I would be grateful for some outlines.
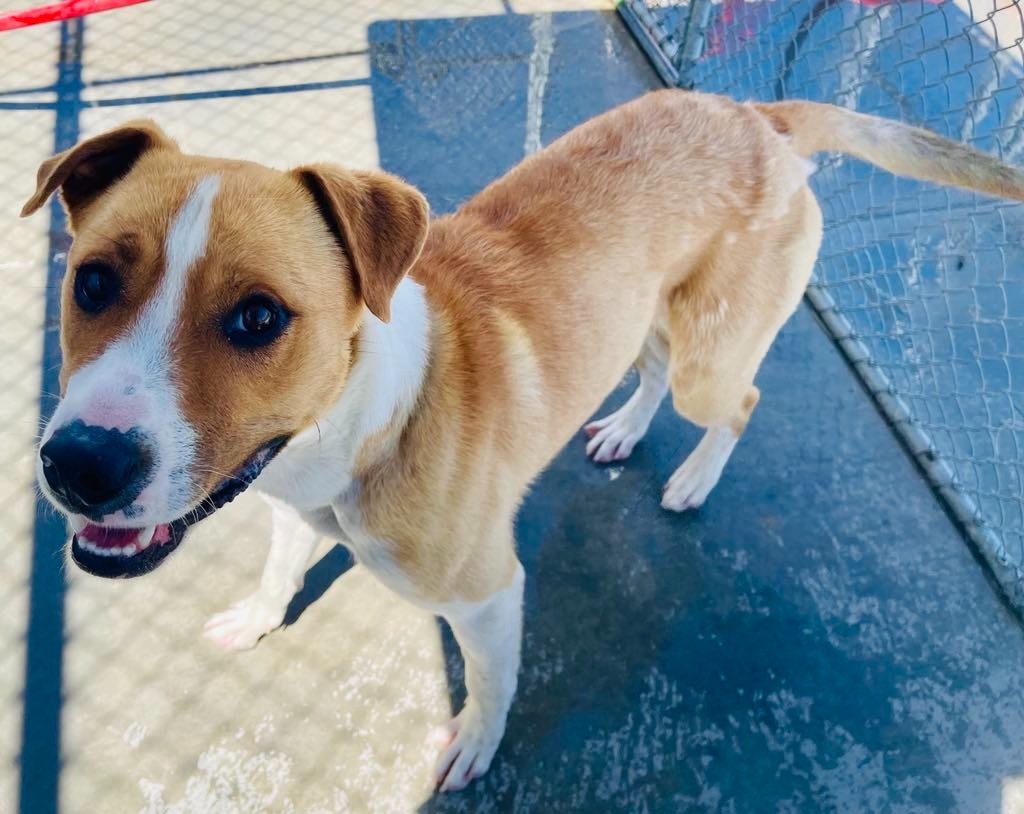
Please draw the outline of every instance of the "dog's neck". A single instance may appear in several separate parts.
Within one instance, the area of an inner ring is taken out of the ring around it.
[[[398,286],[391,302],[391,320],[385,324],[367,311],[356,338],[355,360],[341,396],[324,418],[340,426],[348,425],[357,451],[369,437],[385,429],[403,425],[422,387],[429,355],[430,317],[422,286],[406,277]]]
[[[314,425],[295,436],[282,452],[267,468],[254,485],[258,489],[286,501],[297,508],[312,510],[329,504],[350,488],[357,462],[364,457],[368,441],[391,433],[396,435],[405,424],[422,387],[429,358],[430,316],[422,287],[407,277],[397,288],[391,304],[391,321],[385,324],[367,311],[355,340],[355,358],[348,379],[338,400]]]

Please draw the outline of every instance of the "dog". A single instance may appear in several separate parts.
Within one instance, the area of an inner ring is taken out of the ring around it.
[[[465,659],[466,705],[443,729],[435,776],[442,790],[457,790],[488,769],[504,731],[519,668],[524,575],[513,541],[513,517],[530,484],[635,363],[640,384],[622,408],[586,426],[586,453],[599,463],[628,458],[669,390],[677,412],[707,432],[665,485],[661,505],[674,512],[699,507],[714,488],[760,397],[754,378],[771,342],[802,299],[819,248],[823,218],[807,182],[817,151],[846,152],[896,173],[1024,201],[1024,173],[927,131],[824,104],[796,101],[762,104],[665,89],[620,106],[577,127],[491,184],[452,215],[430,221],[425,197],[397,177],[318,163],[283,172],[242,161],[187,155],[152,121],[132,121],[44,161],[22,216],[34,213],[59,189],[73,239],[61,292],[61,400],[41,436],[37,466],[41,492],[69,519],[71,560],[90,573],[116,578],[150,572],[184,541],[189,528],[252,484],[273,507],[270,551],[258,590],[206,624],[205,635],[225,648],[247,648],[281,623],[321,534],[342,541],[388,589],[447,620]]]

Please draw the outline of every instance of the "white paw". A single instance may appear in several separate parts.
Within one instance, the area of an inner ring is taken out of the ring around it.
[[[504,720],[487,722],[478,707],[470,700],[459,714],[444,725],[435,729],[428,737],[433,745],[442,750],[435,767],[435,782],[440,785],[440,791],[456,791],[465,788],[470,781],[483,775],[489,767],[504,732]]]
[[[641,412],[627,403],[623,408],[603,418],[586,425],[583,430],[590,438],[586,447],[586,454],[598,462],[608,462],[627,459],[637,442],[644,436],[650,422],[637,413]]]
[[[697,461],[697,466],[690,466],[693,457],[687,459],[672,475],[665,487],[665,491],[662,497],[662,508],[675,512],[683,512],[689,509],[695,509],[705,502],[718,481],[718,475],[708,471],[708,467],[702,466]]]
[[[226,650],[245,650],[253,647],[262,636],[280,626],[284,618],[285,608],[272,607],[256,593],[226,610],[211,617],[205,625],[203,636]]]
[[[661,504],[663,508],[674,511],[682,511],[701,506],[720,478],[723,470],[739,437],[727,428],[716,427],[708,430],[695,449],[672,475],[665,485]]]
[[[710,461],[704,456],[699,455],[695,452],[674,472],[664,487],[661,505],[666,509],[679,512],[700,507],[704,502],[720,478],[721,468],[716,466],[714,461]]]

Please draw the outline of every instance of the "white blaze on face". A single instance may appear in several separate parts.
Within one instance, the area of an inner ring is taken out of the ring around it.
[[[166,270],[158,290],[144,311],[133,334],[139,334],[143,342],[154,342],[164,352],[173,333],[184,297],[188,273],[192,266],[205,255],[214,198],[219,188],[219,176],[209,174],[198,182],[169,228],[165,241],[165,254]]]
[[[164,241],[165,270],[157,289],[128,333],[111,344],[97,359],[79,369],[68,381],[67,391],[42,437],[44,444],[57,429],[73,421],[124,431],[137,427],[154,451],[155,464],[151,482],[131,506],[104,518],[104,524],[136,527],[172,521],[187,512],[194,497],[189,472],[194,456],[195,433],[180,412],[169,350],[184,300],[189,272],[206,253],[213,206],[221,181],[217,175],[207,175],[195,185],[171,223]]]

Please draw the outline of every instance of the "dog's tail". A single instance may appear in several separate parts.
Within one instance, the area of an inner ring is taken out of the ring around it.
[[[832,105],[803,101],[753,104],[762,115],[767,117],[778,132],[791,136],[794,150],[806,158],[820,151],[833,151],[851,154],[895,174],[974,190],[1005,198],[1024,200],[1024,172],[963,144],[949,140],[929,131],[895,121],[858,113]]]

